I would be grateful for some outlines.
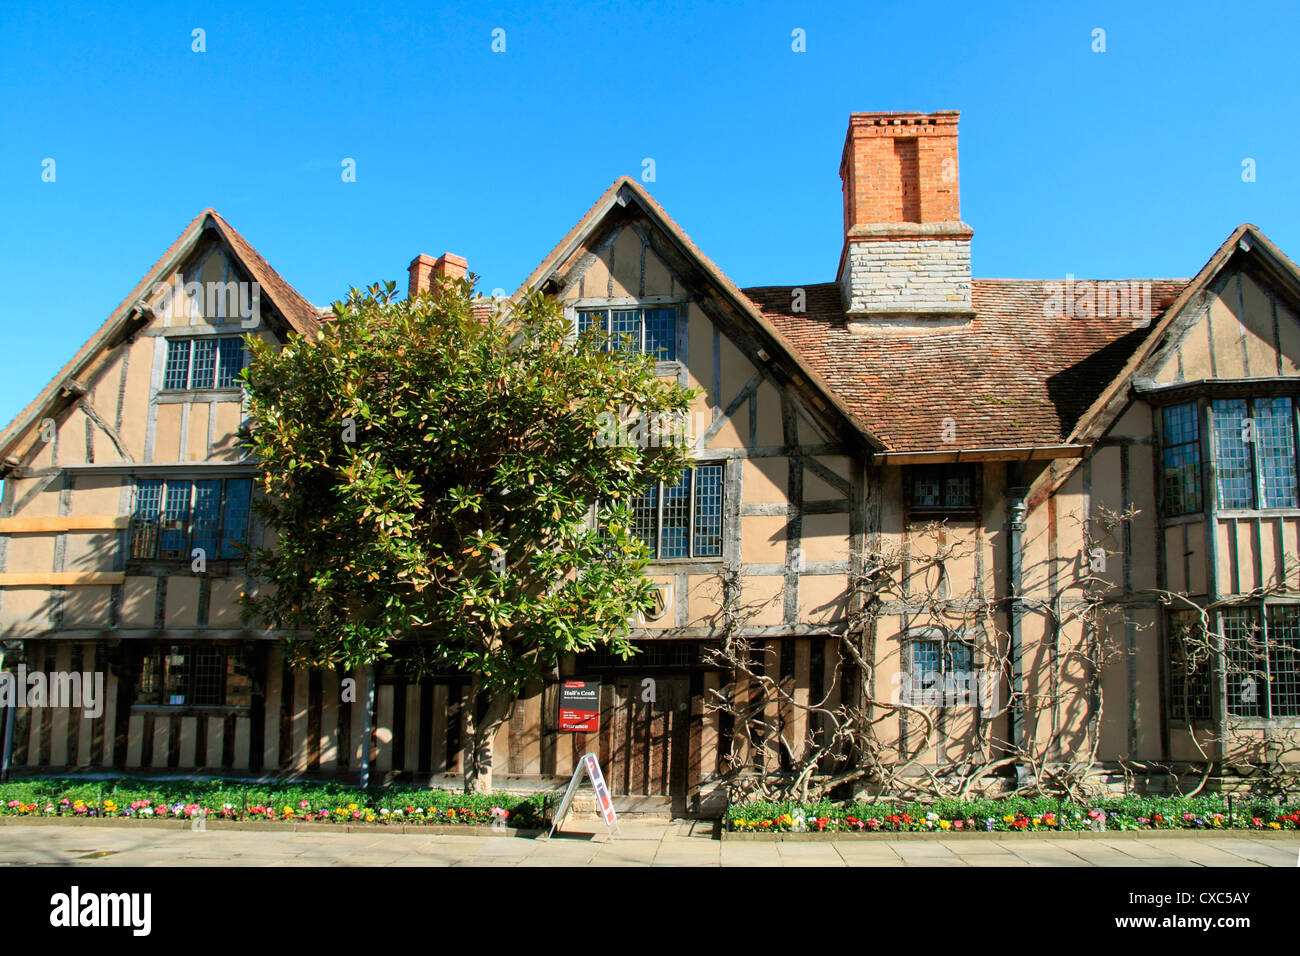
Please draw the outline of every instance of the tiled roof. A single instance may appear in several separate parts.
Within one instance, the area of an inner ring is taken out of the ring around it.
[[[320,326],[320,312],[280,276],[248,241],[213,209],[209,208],[205,213],[213,218],[240,259],[253,275],[254,279],[266,292],[294,330],[299,333],[313,332]]]
[[[1181,279],[1137,280],[1151,282],[1151,326],[1135,330],[1130,317],[1052,316],[1046,302],[1051,297],[1043,280],[974,279],[972,285],[973,321],[923,332],[874,329],[864,332],[849,329],[837,284],[748,288],[742,291],[797,350],[801,358],[831,386],[852,412],[890,451],[1037,446],[1063,443],[1080,417],[1112,381],[1189,280]],[[806,290],[806,313],[791,312],[795,287]],[[947,417],[956,425],[956,442],[945,445],[942,439]]]

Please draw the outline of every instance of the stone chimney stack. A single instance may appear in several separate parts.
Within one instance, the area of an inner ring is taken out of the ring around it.
[[[971,228],[960,220],[957,134],[959,112],[949,111],[926,114],[910,112],[851,113],[840,172],[843,183],[845,240],[838,275],[844,309],[855,326],[927,326],[965,322],[971,318],[970,250]]]
[[[445,253],[436,259],[430,256],[422,254],[413,259],[408,268],[409,277],[408,298],[413,298],[431,288],[434,279],[439,277],[460,278],[467,274],[467,259],[451,253]]]

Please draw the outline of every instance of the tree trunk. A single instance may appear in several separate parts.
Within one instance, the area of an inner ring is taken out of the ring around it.
[[[515,698],[513,694],[501,691],[483,690],[477,676],[471,686],[470,703],[466,718],[466,753],[464,769],[464,786],[467,793],[492,793],[493,755],[493,743],[497,730],[509,718]]]

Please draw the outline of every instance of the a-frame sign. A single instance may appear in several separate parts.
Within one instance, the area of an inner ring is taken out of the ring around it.
[[[574,772],[555,814],[552,827],[547,837],[553,836],[560,827],[571,806],[572,799],[584,774],[590,779],[597,798],[598,807],[612,839],[616,831],[621,837],[621,830],[618,825],[610,794],[595,754],[589,753],[584,755]]]

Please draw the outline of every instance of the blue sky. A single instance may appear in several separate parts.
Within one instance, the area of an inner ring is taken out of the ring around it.
[[[1127,3],[1051,4],[844,4],[726,3],[472,5],[389,3],[373,14],[351,4],[7,4],[0,23],[0,275],[9,296],[0,419],[14,416],[101,323],[193,216],[208,204],[220,210],[310,301],[328,304],[352,285],[405,277],[406,264],[418,253],[465,255],[486,289],[514,288],[617,175],[641,175],[643,158],[655,159],[656,180],[646,186],[711,258],[741,286],[833,280],[842,237],[839,159],[850,111],[960,109],[962,217],[974,227],[973,266],[976,277],[1191,276],[1238,223],[1252,220],[1293,257],[1300,257],[1300,125],[1296,121],[1296,4],[1261,0],[1248,8],[1185,2],[1135,11]],[[342,182],[342,159],[356,159],[357,182]],[[206,53],[192,52],[193,29],[206,30]],[[806,31],[806,53],[790,49],[795,28]],[[41,182],[45,158],[55,159],[56,182]],[[1245,158],[1255,160],[1256,182],[1241,181]],[[505,53],[490,49],[497,28],[505,30]],[[1091,51],[1097,28],[1105,30],[1105,53]]]

